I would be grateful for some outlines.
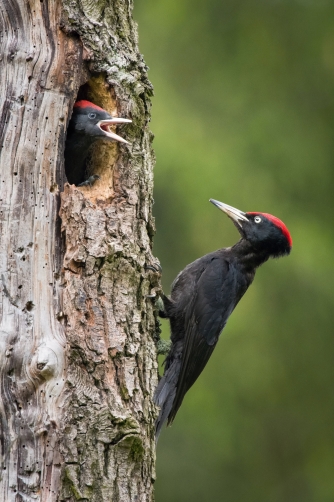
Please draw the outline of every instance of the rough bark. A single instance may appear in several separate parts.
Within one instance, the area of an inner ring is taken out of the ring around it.
[[[131,17],[132,3],[126,0],[111,1],[73,0],[4,0],[0,7],[0,62],[1,66],[0,171],[0,377],[1,459],[0,500],[7,501],[151,501],[154,475],[154,449],[153,426],[156,413],[151,398],[157,379],[155,339],[158,327],[152,299],[146,297],[159,289],[159,277],[146,266],[155,263],[150,247],[155,225],[152,218],[153,159],[150,133],[148,129],[151,87],[146,75],[146,67],[138,51],[136,30]],[[78,188],[66,183],[63,156],[66,128],[77,93],[115,114],[132,119],[134,123],[121,131],[131,145],[101,144],[95,148],[91,169],[102,177],[93,187]]]

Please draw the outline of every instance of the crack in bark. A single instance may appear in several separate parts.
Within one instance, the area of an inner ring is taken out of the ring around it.
[[[4,295],[8,298],[9,301],[14,307],[19,308],[17,304],[17,302],[19,298],[18,299],[18,296],[16,300],[13,299],[8,290],[5,283],[5,279],[3,275],[1,275],[1,279],[3,291]]]

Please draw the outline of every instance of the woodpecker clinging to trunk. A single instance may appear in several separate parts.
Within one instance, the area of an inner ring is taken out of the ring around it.
[[[86,100],[82,100],[75,103],[71,119],[69,123],[65,147],[65,165],[66,175],[69,183],[77,185],[84,182],[86,177],[86,161],[90,148],[95,141],[102,139],[110,141],[128,142],[124,139],[110,130],[109,126],[133,122],[128,119],[113,117],[107,112],[98,106]]]
[[[156,424],[156,436],[158,437],[163,424],[167,419],[167,426],[173,421],[186,393],[196,380],[206,365],[217,343],[220,334],[233,310],[252,282],[257,268],[271,257],[278,257],[290,254],[292,246],[292,240],[287,228],[281,220],[267,213],[251,212],[245,213],[226,204],[210,199],[211,202],[230,217],[241,235],[241,239],[233,246],[210,253],[189,264],[176,278],[173,284],[170,298],[163,297],[164,309],[160,316],[170,319],[172,345],[165,362],[165,370],[156,390],[154,398],[155,402],[161,409]]]

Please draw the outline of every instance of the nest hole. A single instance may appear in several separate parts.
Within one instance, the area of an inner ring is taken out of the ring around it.
[[[68,124],[65,146],[65,172],[68,182],[77,186],[83,186],[89,190],[95,183],[102,196],[112,195],[113,181],[113,169],[117,156],[117,141],[112,138],[110,133],[115,132],[114,124],[101,123],[101,120],[106,120],[118,116],[114,91],[110,85],[106,83],[104,74],[93,77],[81,86],[78,91],[76,102],[83,101],[91,102],[92,106],[75,107]],[[93,107],[98,106],[102,111]]]

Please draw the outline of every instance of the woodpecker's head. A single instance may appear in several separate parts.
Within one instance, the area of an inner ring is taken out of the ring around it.
[[[210,199],[211,202],[230,217],[243,238],[250,242],[255,249],[262,250],[266,250],[270,256],[282,256],[290,253],[292,246],[292,238],[286,226],[281,220],[274,216],[266,213],[254,212],[245,213],[233,207],[213,199]]]
[[[73,132],[88,136],[93,139],[103,139],[128,143],[125,139],[110,130],[110,126],[113,126],[117,124],[129,123],[133,121],[126,119],[113,117],[103,109],[96,105],[86,100],[82,100],[75,103],[70,123],[70,126]]]

